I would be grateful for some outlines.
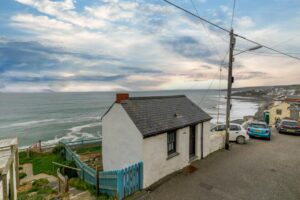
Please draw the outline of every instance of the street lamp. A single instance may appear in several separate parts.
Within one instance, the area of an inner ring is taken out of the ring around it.
[[[234,56],[241,54],[248,51],[253,51],[261,48],[264,46],[259,45],[254,47],[253,47],[246,50],[245,50],[233,55]]]

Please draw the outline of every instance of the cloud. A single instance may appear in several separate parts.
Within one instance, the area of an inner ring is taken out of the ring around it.
[[[210,57],[212,54],[213,53],[202,44],[199,41],[192,37],[188,36],[181,36],[183,37],[178,37],[162,41],[162,44],[169,50],[177,54],[187,58],[192,58],[197,59],[201,58]]]
[[[251,17],[247,16],[243,16],[245,17],[242,17],[235,19],[236,24],[238,27],[239,28],[249,28],[255,26],[255,24],[253,20],[252,21]]]
[[[74,12],[75,6],[73,0],[56,1],[46,0],[15,0],[18,2],[36,9],[40,12],[48,15],[54,17],[59,18],[62,22],[69,23],[76,26],[83,28],[89,28],[91,29],[104,27],[106,26],[106,22],[105,21],[97,20],[89,16],[85,15],[79,15],[75,10]]]
[[[121,66],[121,69],[130,73],[141,74],[139,73],[146,74],[155,74],[162,73],[162,71],[160,70],[152,69],[148,69],[136,67],[123,66],[122,68]]]
[[[8,32],[0,38],[0,91],[23,91],[27,87],[29,91],[61,91],[114,90],[121,89],[132,90],[173,89],[193,86],[196,82],[198,87],[202,88],[209,85],[210,80],[219,78],[219,65],[228,50],[228,35],[208,25],[204,25],[198,20],[160,1],[105,0],[93,1],[51,0],[16,0],[19,10],[12,12],[7,12],[7,17],[0,26],[1,30],[8,28],[14,32],[12,37]],[[295,74],[299,73],[296,62],[280,58],[269,58],[245,53],[236,57],[234,64],[234,72],[237,76],[236,87],[251,84],[264,84],[276,82],[290,82],[298,80]],[[260,23],[257,10],[254,17],[249,11],[245,17],[236,12],[235,27],[238,33],[263,43],[275,45],[281,41],[287,40],[292,35],[299,35],[299,30],[293,28],[287,29],[279,24],[273,23]],[[206,9],[211,3],[201,0],[201,15],[218,24],[228,28],[231,20],[231,5],[214,6],[210,9]],[[298,52],[300,43],[298,37],[277,47],[281,50]],[[278,71],[283,65],[291,72],[282,72],[289,80],[281,80],[274,71]],[[249,43],[238,39],[236,49],[246,49],[252,47]],[[257,51],[257,53],[266,52],[265,48]],[[191,4],[179,3],[188,8]],[[268,81],[264,80],[264,74],[269,76]],[[299,19],[293,15],[293,22]]]
[[[114,61],[118,62],[118,59],[111,56],[99,54],[89,54],[73,52],[70,52],[59,47],[55,47],[47,46],[41,44],[37,42],[25,41],[5,41],[0,43],[0,73],[3,72],[15,70],[26,71],[41,71],[45,70],[72,69],[81,68],[80,64],[84,62],[89,63],[97,62]]]
[[[267,78],[271,78],[273,77],[268,74],[269,73],[258,71],[247,71],[249,72],[237,73],[236,76],[237,79],[245,80],[254,79]]]

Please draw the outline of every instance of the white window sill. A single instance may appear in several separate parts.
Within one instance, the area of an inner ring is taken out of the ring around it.
[[[168,160],[179,155],[179,153],[177,152],[175,152],[173,153],[169,155],[168,154],[167,160]]]

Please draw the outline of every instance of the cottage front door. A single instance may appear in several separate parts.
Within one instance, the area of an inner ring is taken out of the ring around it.
[[[195,155],[196,149],[196,126],[190,126],[190,137],[189,150],[189,154],[190,158],[194,157],[196,154]]]

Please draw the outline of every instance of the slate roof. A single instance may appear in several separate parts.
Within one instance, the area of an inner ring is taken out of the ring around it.
[[[142,134],[144,138],[163,133],[172,130],[195,124],[206,121],[210,121],[211,117],[194,103],[184,95],[179,95],[177,96],[172,96],[138,97],[131,97],[127,100],[120,101],[122,106],[128,114],[139,130]]]

